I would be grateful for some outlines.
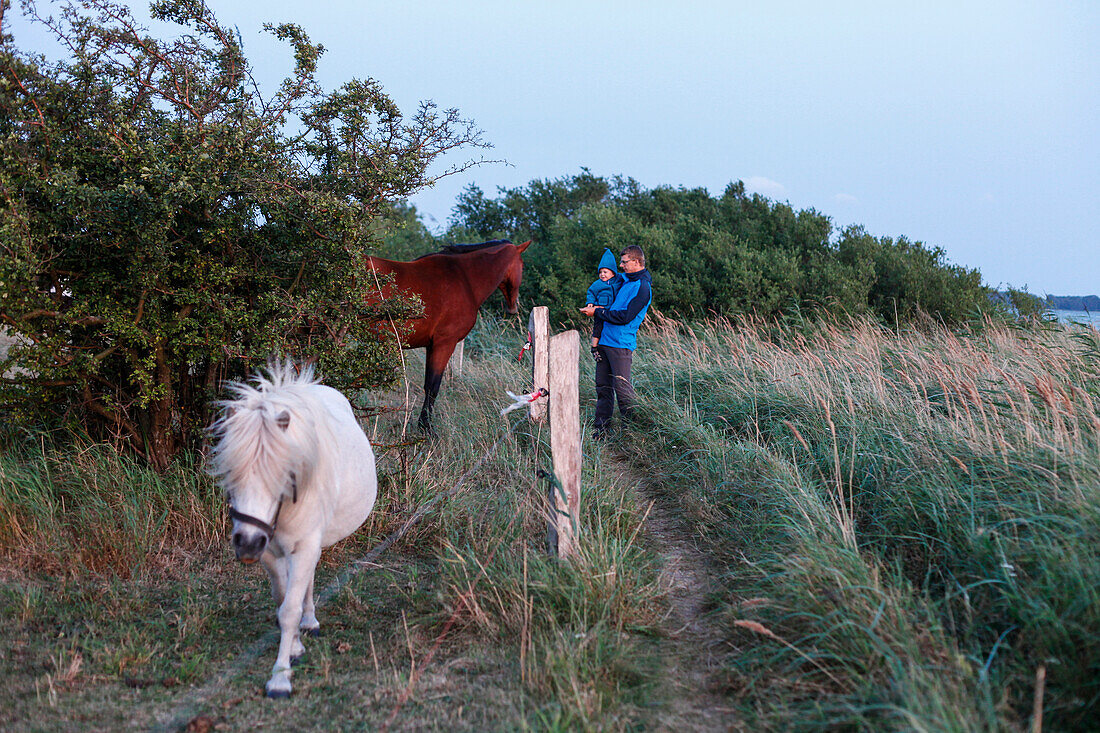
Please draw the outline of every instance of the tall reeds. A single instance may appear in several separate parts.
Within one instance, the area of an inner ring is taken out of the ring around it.
[[[731,565],[727,586],[731,637],[746,647],[730,660],[736,684],[777,693],[761,696],[794,718],[877,726],[976,729],[1016,726],[1038,714],[1064,727],[1086,727],[1100,705],[1100,564],[1095,548],[1100,533],[1100,365],[1096,331],[1049,328],[1022,329],[988,324],[961,334],[931,325],[919,331],[895,332],[867,322],[794,328],[757,320],[720,321],[693,328],[659,319],[638,360],[639,391],[650,395],[652,430],[639,431],[637,456],[684,494],[680,502],[710,539],[713,553]],[[1045,668],[1045,694],[1033,695],[1036,669]],[[746,610],[743,598],[765,598]]]

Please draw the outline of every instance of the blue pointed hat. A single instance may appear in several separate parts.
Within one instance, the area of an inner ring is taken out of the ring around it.
[[[616,257],[609,248],[605,248],[604,252],[600,260],[597,270],[606,268],[610,270],[614,273],[618,272],[617,266],[618,262]]]

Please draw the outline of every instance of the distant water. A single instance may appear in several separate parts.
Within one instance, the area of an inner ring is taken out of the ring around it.
[[[1049,312],[1055,315],[1060,322],[1073,322],[1087,324],[1091,324],[1100,329],[1100,312],[1096,312],[1069,310],[1053,310]]]

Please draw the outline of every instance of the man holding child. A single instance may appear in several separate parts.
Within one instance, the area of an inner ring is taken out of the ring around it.
[[[612,303],[607,306],[588,304],[580,311],[595,319],[593,354],[596,359],[595,383],[597,396],[594,424],[594,437],[601,439],[606,438],[616,399],[623,424],[630,421],[635,400],[635,393],[630,376],[633,352],[636,347],[636,333],[646,314],[651,301],[651,278],[646,266],[642,248],[631,244],[622,251],[619,264],[623,272],[623,280]]]

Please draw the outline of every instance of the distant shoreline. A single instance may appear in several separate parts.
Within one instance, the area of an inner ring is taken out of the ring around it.
[[[1079,296],[1061,296],[1047,295],[1043,300],[1049,308],[1053,310],[1068,311],[1076,311],[1096,313],[1100,311],[1100,296],[1095,295]]]

